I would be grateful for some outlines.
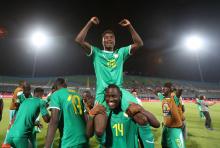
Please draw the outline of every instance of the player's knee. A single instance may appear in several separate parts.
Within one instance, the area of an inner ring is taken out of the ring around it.
[[[95,126],[94,124],[95,128],[95,132],[96,136],[101,137],[104,133],[106,128],[107,122],[107,116],[102,114],[99,114],[95,116],[94,120],[95,122]]]

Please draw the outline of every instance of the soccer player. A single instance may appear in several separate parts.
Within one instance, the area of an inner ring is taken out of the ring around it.
[[[184,103],[182,97],[182,89],[176,89],[174,99],[175,100],[179,101],[177,103],[177,105],[180,111],[178,112],[182,112],[182,115],[184,115],[185,110]],[[187,137],[187,132],[186,123],[186,119],[184,118],[183,122],[182,131],[184,139],[184,141]]]
[[[200,102],[201,106],[201,110],[203,113],[206,119],[205,122],[205,127],[209,130],[213,130],[211,121],[211,117],[209,113],[209,106],[211,106],[217,103],[215,102],[208,102],[204,100],[206,100],[206,96],[200,96],[201,104]]]
[[[135,134],[137,133],[130,133],[131,129],[129,128],[133,128],[132,121],[133,120],[137,123],[142,125],[146,125],[148,123],[153,126],[155,127],[159,127],[159,123],[157,119],[154,116],[154,115],[147,111],[143,109],[140,105],[133,103],[132,104],[130,109],[140,109],[140,111],[136,113],[131,117],[130,117],[123,111],[121,107],[122,95],[123,95],[119,87],[113,84],[110,84],[106,89],[105,93],[105,97],[107,104],[110,109],[110,113],[108,119],[108,124],[106,130],[106,136],[105,145],[107,148],[111,147],[112,148],[118,148],[116,147],[125,148],[133,148],[138,147],[137,142],[135,143]],[[87,122],[94,122],[93,118],[88,118],[91,119]],[[145,116],[139,116],[142,112]],[[90,127],[89,130],[93,130],[93,126]]]
[[[178,107],[178,104],[175,103],[178,102],[174,100],[174,96],[172,91],[171,88],[172,84],[170,83],[165,83],[163,90],[163,94],[164,98],[162,99],[162,103],[163,121],[164,125],[163,128],[162,137],[162,141],[161,143],[163,148],[184,148],[185,146],[182,131],[182,127],[184,118],[181,112]]]
[[[87,90],[88,91],[84,91],[82,94],[83,102],[86,110],[84,111],[89,112],[93,107],[95,102],[95,98],[94,97],[91,93],[91,92]]]
[[[128,29],[131,34],[133,40],[133,44],[115,50],[115,35],[113,31],[109,30],[104,31],[102,35],[102,41],[103,49],[98,48],[92,45],[85,40],[87,33],[92,26],[99,24],[99,19],[96,17],[92,17],[87,23],[77,36],[75,40],[84,50],[88,56],[92,56],[97,81],[96,82],[96,103],[103,104],[106,108],[107,106],[104,97],[104,89],[110,84],[115,84],[120,87],[123,95],[122,103],[121,103],[123,111],[126,111],[129,105],[129,102],[137,102],[136,100],[129,92],[122,88],[123,78],[123,67],[124,63],[129,57],[129,56],[134,54],[139,47],[143,46],[143,41],[137,33],[131,24],[129,20],[125,19],[118,23],[123,27]],[[97,120],[94,125],[95,127],[95,132],[98,137],[102,136],[103,132],[105,132],[100,129],[105,129],[106,125],[106,120],[105,116],[99,115],[94,119]],[[107,107],[107,112],[109,110]]]
[[[18,87],[15,91],[13,98],[13,103],[14,107],[16,107],[14,111],[10,111],[10,115],[12,119],[10,119],[10,121],[6,134],[5,139],[3,145],[3,147],[6,143],[6,141],[8,134],[9,130],[14,122],[15,118],[16,118],[16,114],[18,110],[21,103],[27,98],[32,97],[31,92],[31,88],[30,84],[29,84],[26,82],[22,83],[20,83],[22,87],[23,88]],[[16,93],[16,97],[15,95]]]
[[[88,142],[86,135],[86,124],[84,116],[84,107],[83,102],[80,95],[74,91],[66,88],[67,86],[65,80],[62,78],[58,78],[55,82],[55,83],[57,90],[52,94],[49,108],[51,111],[51,119],[49,125],[48,130],[45,147],[50,148],[54,138],[59,122],[63,122],[64,123],[62,140],[61,141],[61,147],[75,147],[82,148],[87,146],[87,142]],[[63,116],[63,121],[59,120],[60,116]]]
[[[2,95],[0,95],[0,122],[2,119],[3,109],[4,103],[2,97]]]
[[[199,115],[200,119],[204,119],[205,117],[201,109],[201,101],[203,101],[199,99],[197,95],[196,98],[196,102],[195,103],[197,104],[197,108],[199,112]]]
[[[154,136],[151,130],[151,128],[149,124],[143,126],[137,125],[138,127],[138,135],[140,143],[143,148],[154,148]],[[138,100],[138,104],[142,106],[142,102],[141,101],[138,97],[138,94],[135,88],[134,90],[133,88],[132,93],[136,98]]]
[[[22,104],[20,106],[16,116],[14,123],[10,129],[6,142],[7,143],[11,145],[12,147],[21,148],[28,148],[28,140],[32,135],[33,130],[35,125],[36,118],[37,118],[40,112],[42,116],[44,120],[44,121],[48,123],[50,119],[50,117],[46,108],[46,102],[42,100],[42,97],[44,93],[44,90],[41,88],[36,88],[34,91],[34,96],[35,97],[24,100]]]

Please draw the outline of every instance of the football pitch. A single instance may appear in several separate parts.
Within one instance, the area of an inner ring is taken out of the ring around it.
[[[212,120],[214,130],[212,131],[205,129],[204,124],[204,119],[200,119],[196,104],[190,103],[185,103],[185,107],[186,111],[185,116],[186,116],[186,120],[188,136],[186,140],[186,147],[189,148],[219,148],[220,146],[220,104],[214,104],[216,105],[210,107],[210,113]],[[1,145],[4,139],[7,128],[9,121],[9,107],[11,100],[12,99],[4,99],[4,105],[3,118],[1,122],[0,123],[0,141]],[[144,107],[148,110],[155,114],[158,119],[158,120],[162,121],[161,110],[161,103],[157,103],[153,102],[155,103],[143,103]],[[41,132],[37,134],[37,139],[38,147],[41,148],[44,146],[44,143],[47,130],[47,124],[43,124],[43,128]],[[160,148],[161,135],[162,127],[161,127],[157,129],[152,129],[154,134],[155,140],[155,148]],[[90,141],[91,148],[92,147],[97,147],[97,143],[93,137]],[[59,138],[59,134],[57,134],[55,138],[54,147],[57,147]]]

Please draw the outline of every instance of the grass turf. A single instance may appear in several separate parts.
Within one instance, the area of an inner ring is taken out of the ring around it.
[[[186,140],[186,147],[191,148],[215,148],[219,147],[220,135],[220,104],[216,104],[216,105],[210,107],[210,113],[212,120],[214,131],[210,131],[204,128],[204,119],[200,119],[199,116],[198,110],[196,105],[192,103],[186,103],[185,106],[186,111],[185,116],[186,116],[186,120],[188,136]],[[4,108],[2,121],[0,123],[0,143],[2,143],[4,139],[7,128],[9,121],[9,104],[10,106],[11,99],[4,99]],[[143,105],[146,109],[150,111],[161,121],[162,121],[161,110],[161,103],[157,102],[159,103],[143,103]],[[47,130],[47,124],[43,124],[44,126],[41,133],[37,134],[37,139],[38,147],[43,147]],[[160,148],[161,134],[162,129],[161,127],[157,129],[152,129],[153,132],[155,137],[155,148]],[[54,143],[54,147],[57,147],[58,145],[59,138],[59,134],[57,132]],[[97,143],[93,137],[90,141],[91,148],[92,147],[97,147]]]

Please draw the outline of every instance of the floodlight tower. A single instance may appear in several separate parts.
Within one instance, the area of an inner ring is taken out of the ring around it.
[[[32,35],[30,39],[31,39],[31,43],[33,44],[34,48],[34,60],[32,73],[32,77],[35,77],[36,69],[37,58],[38,52],[40,49],[41,51],[43,47],[47,44],[48,40],[48,38],[44,32],[40,30],[36,30],[38,31],[35,31]]]
[[[203,83],[204,81],[202,71],[199,58],[199,54],[198,52],[202,50],[204,47],[205,43],[203,38],[197,35],[192,35],[187,37],[186,37],[184,41],[184,44],[187,49],[193,52],[194,52],[194,53],[196,56],[197,63],[200,76],[200,79]]]

